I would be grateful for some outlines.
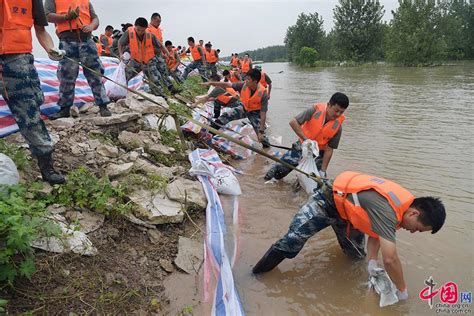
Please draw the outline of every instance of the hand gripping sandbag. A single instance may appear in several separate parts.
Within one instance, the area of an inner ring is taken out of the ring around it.
[[[104,86],[106,90],[108,96],[112,99],[118,99],[126,97],[127,93],[127,89],[121,87],[113,82],[109,80],[105,82]],[[124,62],[120,62],[117,68],[111,77],[112,80],[124,86],[127,86],[127,83],[125,70],[125,66]]]
[[[315,141],[309,140],[305,140],[302,145],[302,158],[297,168],[305,172],[310,174],[314,173],[315,175],[319,176],[319,172],[315,160],[319,155],[319,150],[318,145]],[[312,194],[313,192],[318,186],[317,182],[313,180],[305,175],[301,173],[297,173],[297,178],[299,182],[302,187],[308,194]]]
[[[12,159],[4,154],[0,153],[0,185],[15,185],[19,183],[20,177],[16,166]]]

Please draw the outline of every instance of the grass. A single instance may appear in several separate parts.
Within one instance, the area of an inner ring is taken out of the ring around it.
[[[0,139],[0,153],[2,153],[11,158],[19,170],[23,170],[30,165],[30,159],[29,161],[27,150],[24,149],[15,144],[11,144],[7,143],[4,139]]]
[[[183,92],[179,94],[183,96],[190,99],[194,99],[196,96],[205,94],[207,92],[208,88],[204,86],[201,85],[203,79],[199,76],[191,76],[186,79],[186,80],[181,87],[183,88]]]

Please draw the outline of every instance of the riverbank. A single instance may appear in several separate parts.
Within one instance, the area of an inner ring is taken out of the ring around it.
[[[206,202],[200,183],[186,174],[190,166],[187,156],[190,151],[200,146],[197,140],[192,138],[180,139],[176,130],[176,124],[168,112],[189,113],[189,109],[177,99],[171,97],[167,100],[147,94],[155,103],[131,94],[109,106],[114,115],[109,118],[98,117],[97,108],[89,104],[73,110],[74,117],[46,122],[55,147],[54,157],[56,169],[69,176],[67,184],[53,187],[41,181],[39,172],[19,133],[8,136],[0,144],[3,152],[12,157],[20,171],[21,181],[11,194],[2,196],[1,214],[4,219],[18,218],[16,222],[2,225],[2,238],[19,237],[12,230],[21,230],[25,243],[20,255],[9,255],[6,267],[13,268],[10,286],[3,283],[0,290],[1,306],[7,313],[72,314],[167,314],[168,303],[163,284],[168,275],[182,271],[174,262],[180,250],[178,241],[183,237],[198,241],[202,246],[202,232]],[[199,83],[199,77],[192,77],[185,83],[183,95],[189,99],[206,91]],[[90,243],[77,249],[65,247],[76,233],[84,234]],[[52,250],[55,244],[57,253],[29,248],[38,235],[53,235],[40,246]],[[13,244],[1,251],[5,257],[7,250],[16,251]],[[7,209],[7,205],[17,205],[15,212]],[[32,226],[32,219],[42,222]],[[182,314],[189,313],[189,309],[183,308]],[[62,233],[57,225],[64,227]]]

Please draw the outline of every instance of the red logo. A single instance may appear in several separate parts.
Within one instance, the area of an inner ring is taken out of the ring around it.
[[[430,278],[424,282],[426,287],[421,290],[418,297],[422,300],[427,301],[431,309],[433,308],[433,298],[439,294],[441,302],[449,304],[456,304],[458,301],[458,287],[456,283],[451,281],[444,284],[441,288],[435,289],[436,284],[430,275]]]

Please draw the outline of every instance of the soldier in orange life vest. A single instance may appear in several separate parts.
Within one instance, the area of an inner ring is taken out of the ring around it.
[[[107,25],[105,29],[105,33],[101,35],[100,36],[100,42],[102,49],[102,56],[113,57],[111,53],[112,46],[113,44],[113,40],[112,36],[114,31],[114,29],[111,25]]]
[[[322,177],[327,177],[326,172],[334,150],[338,148],[342,132],[342,125],[345,119],[344,112],[349,105],[349,99],[345,94],[338,92],[333,94],[328,103],[318,103],[314,105],[309,109],[301,113],[290,121],[290,125],[293,130],[300,140],[292,144],[292,149],[285,153],[281,160],[282,160],[296,167],[302,158],[302,144],[306,141],[313,141],[317,142],[319,150],[320,151],[316,163]],[[281,179],[290,173],[293,170],[281,164],[274,164],[268,171],[265,176],[265,180],[276,179]]]
[[[178,53],[178,49],[173,48],[172,42],[168,40],[165,42],[165,46],[169,53],[169,57],[167,59],[167,65],[169,73],[172,75],[179,84],[183,83],[183,80],[181,76],[181,73],[178,68],[180,60],[180,57]]]
[[[99,73],[103,73],[104,69],[97,52],[97,48],[92,39],[92,32],[98,28],[99,24],[99,20],[92,5],[89,0],[73,0],[69,1],[59,0],[45,0],[45,11],[48,21],[56,24],[56,32],[60,41],[59,48],[66,51],[66,57],[59,62],[58,74],[58,78],[60,82],[58,105],[62,108],[59,112],[50,116],[50,120],[70,116],[70,109],[74,101],[76,80],[79,72],[79,62]],[[85,68],[84,67],[83,72],[88,82],[93,94],[95,103],[99,108],[99,112],[101,116],[112,116],[111,112],[107,109],[107,104],[111,102],[107,96],[101,76]]]
[[[271,79],[265,71],[259,66],[255,66],[255,68],[260,70],[261,72],[261,78],[260,83],[263,86],[267,89],[268,98],[270,101],[272,86],[272,81]]]
[[[189,47],[186,53],[191,53],[192,58],[193,62],[186,66],[185,70],[183,74],[183,80],[185,80],[190,72],[197,68],[201,77],[204,82],[208,81],[206,73],[207,63],[205,54],[204,49],[201,45],[196,45],[193,37],[188,37],[188,43]]]
[[[230,64],[232,68],[239,68],[240,66],[240,60],[237,53],[233,54],[232,54],[230,61]]]
[[[268,148],[268,141],[265,134],[266,124],[266,119],[268,107],[268,99],[266,90],[259,82],[261,78],[261,74],[259,70],[255,69],[251,69],[248,73],[247,81],[238,83],[222,82],[215,81],[204,83],[202,85],[219,87],[225,89],[230,88],[240,92],[240,97],[241,105],[233,106],[231,110],[221,115],[211,126],[217,129],[232,121],[241,119],[248,118],[258,138],[258,141],[262,143],[263,147]]]
[[[234,83],[242,81],[238,73],[238,70],[224,70],[222,74],[224,77],[224,82],[229,82]]]
[[[205,51],[206,59],[208,66],[208,71],[211,72],[211,76],[217,75],[217,66],[216,66],[219,59],[219,56],[216,50],[212,49],[212,44],[208,43],[206,44],[205,45]]]
[[[65,183],[65,178],[54,170],[52,156],[53,149],[51,139],[46,127],[40,116],[40,106],[44,103],[44,98],[37,72],[34,66],[34,58],[32,54],[32,34],[31,29],[34,25],[36,37],[51,59],[58,60],[62,58],[64,53],[54,49],[52,38],[44,29],[48,24],[44,11],[42,0],[2,0],[0,4],[0,91],[10,110],[19,128],[20,133],[25,139],[33,156],[37,158],[39,168],[43,179],[51,184]]]
[[[124,55],[124,47],[129,46],[131,58],[126,69],[126,77],[128,81],[135,76],[142,70],[145,72],[148,78],[152,83],[150,86],[151,91],[156,95],[165,96],[162,86],[162,77],[158,67],[159,62],[155,55],[161,55],[161,45],[157,37],[147,30],[148,26],[147,19],[140,17],[135,20],[135,26],[130,28],[124,33],[119,41],[119,50],[121,57],[124,61],[127,61]],[[176,93],[177,91],[169,80],[163,80],[167,85],[168,90],[172,93]]]
[[[253,268],[253,273],[257,274],[270,271],[286,258],[294,258],[301,250],[308,239],[321,230],[329,226],[333,228],[341,248],[347,255],[357,258],[364,258],[365,235],[369,235],[367,244],[368,262],[368,274],[374,274],[377,267],[378,252],[381,250],[385,269],[397,288],[396,293],[400,301],[408,298],[407,285],[403,276],[402,266],[397,254],[396,243],[396,231],[402,228],[412,233],[429,231],[433,234],[440,230],[445,221],[446,214],[444,206],[438,198],[430,197],[415,198],[408,190],[389,180],[378,177],[350,171],[346,171],[336,177],[333,183],[329,180],[325,179],[306,204],[302,206],[293,219],[286,235],[273,244],[264,256]]]
[[[245,80],[248,72],[253,68],[252,61],[248,53],[247,52],[244,56],[244,57],[240,62],[240,68],[243,80]]]

